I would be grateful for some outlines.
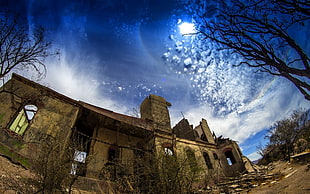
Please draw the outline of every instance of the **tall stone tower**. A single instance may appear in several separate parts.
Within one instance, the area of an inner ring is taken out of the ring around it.
[[[201,124],[201,126],[205,134],[208,141],[208,142],[213,143],[215,143],[213,136],[209,127],[206,120],[204,119],[202,119]]]
[[[144,119],[148,119],[153,121],[155,126],[154,126],[156,130],[159,130],[170,133],[172,132],[170,121],[170,117],[168,109],[171,105],[169,102],[167,102],[165,98],[151,94],[151,95],[146,98],[142,103],[140,106],[140,110],[141,118]]]
[[[201,119],[203,120],[199,123],[201,124],[199,125],[194,129],[197,131],[202,131],[205,136],[204,140],[205,140],[210,143],[215,144],[215,142],[213,136],[206,120],[205,119]]]

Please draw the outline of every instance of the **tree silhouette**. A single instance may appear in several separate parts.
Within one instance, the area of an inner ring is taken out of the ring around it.
[[[34,26],[30,28],[24,20],[11,12],[7,11],[2,11],[0,14],[0,67],[0,78],[2,78],[9,73],[14,69],[18,69],[29,68],[33,69],[38,75],[38,77],[44,77],[46,73],[46,68],[44,63],[44,59],[53,53],[47,52],[50,47],[51,43],[45,40],[45,31],[42,27],[38,26]]]
[[[303,0],[260,0],[248,1],[234,0],[226,1],[222,0],[217,4],[210,7],[203,1],[199,1],[200,10],[204,10],[203,13],[198,13],[201,19],[197,29],[199,34],[204,38],[219,44],[222,49],[230,50],[233,54],[237,54],[242,57],[242,61],[235,66],[246,65],[257,68],[261,71],[269,73],[273,75],[284,77],[294,84],[307,100],[310,100],[310,64],[309,52],[302,47],[302,44],[292,32],[306,30],[310,20],[310,5],[309,1]],[[210,17],[212,11],[214,17]]]
[[[265,159],[269,156],[273,155],[273,159],[284,159],[289,160],[291,155],[292,155],[298,146],[298,144],[302,139],[305,143],[302,148],[296,151],[301,152],[308,148],[309,144],[309,135],[310,129],[309,110],[307,111],[298,110],[293,112],[288,118],[278,121],[276,121],[274,125],[268,130],[268,134],[266,134],[265,138],[268,139],[268,144],[264,147],[258,147],[260,153]],[[270,163],[271,161],[266,160]]]

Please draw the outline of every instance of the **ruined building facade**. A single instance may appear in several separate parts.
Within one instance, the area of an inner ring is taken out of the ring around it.
[[[202,119],[198,127],[193,127],[185,118],[172,128],[168,108],[171,104],[162,97],[154,95],[148,96],[142,103],[140,107],[141,118],[138,118],[117,113],[83,102],[74,100],[36,83],[17,75],[13,74],[11,79],[0,90],[0,142],[10,147],[20,154],[27,157],[33,157],[37,148],[33,142],[40,142],[46,135],[53,136],[60,133],[64,140],[72,138],[72,133],[79,134],[80,138],[85,144],[84,150],[75,150],[78,156],[76,159],[77,163],[72,168],[72,173],[91,178],[100,179],[103,175],[102,169],[108,166],[113,170],[114,175],[134,173],[135,164],[133,159],[150,154],[163,153],[167,155],[177,156],[183,154],[194,159],[197,165],[201,167],[206,174],[215,171],[223,176],[232,176],[245,170],[241,152],[236,142],[228,139],[218,138],[213,134],[209,128],[206,120]],[[15,141],[25,142],[25,146],[15,147]],[[121,164],[122,169],[117,169],[115,164]],[[79,166],[85,166],[83,170],[79,171]],[[85,160],[89,156],[93,157],[90,161]]]

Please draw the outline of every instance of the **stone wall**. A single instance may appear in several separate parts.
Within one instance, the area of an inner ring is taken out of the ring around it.
[[[86,177],[98,179],[104,179],[108,172],[114,176],[130,174],[134,173],[137,158],[150,154],[159,155],[163,153],[167,155],[173,155],[178,158],[194,162],[201,170],[198,176],[200,180],[215,179],[224,176],[233,176],[244,171],[244,165],[242,159],[242,154],[237,143],[228,139],[215,138],[212,134],[206,120],[202,119],[199,126],[194,129],[185,118],[172,130],[168,108],[171,104],[161,97],[154,95],[147,97],[140,106],[141,118],[130,117],[84,103],[75,101],[52,90],[16,75],[0,89],[0,122],[1,134],[0,141],[27,156],[36,153],[36,146],[28,142],[40,142],[46,135],[51,136],[61,135],[65,141],[70,141],[71,129],[75,130],[87,144],[82,152],[86,152],[88,157],[87,162],[81,165],[86,166]],[[25,132],[18,134],[9,129],[13,121],[19,114],[23,107],[28,104],[35,105],[37,110],[35,115],[26,128]]]
[[[168,102],[167,102],[165,98],[159,96],[153,95],[151,95],[145,99],[142,103],[140,107],[141,118],[144,119],[148,119],[153,121],[155,125],[154,126],[155,129],[171,133],[170,115],[168,109],[168,107],[172,105]]]
[[[194,152],[197,163],[203,170],[200,175],[202,179],[206,177],[210,178],[217,178],[217,176],[223,176],[222,161],[219,160],[217,147],[213,144],[207,144],[199,142],[191,141],[183,139],[177,138],[176,141],[176,145],[177,155],[186,153],[186,150],[190,150]]]
[[[227,140],[219,145],[218,148],[219,157],[222,162],[222,167],[225,175],[228,176],[236,176],[240,174],[245,170],[241,152],[240,151],[239,146],[234,141],[230,140],[227,139]]]
[[[3,138],[12,138],[12,136],[17,140],[19,140],[25,144],[25,146],[19,146],[20,148],[19,152],[25,155],[31,155],[35,153],[35,142],[39,142],[48,135],[55,136],[59,133],[62,133],[64,137],[68,137],[75,122],[79,109],[79,107],[74,104],[74,101],[45,87],[41,86],[19,76],[13,75],[12,79],[7,82],[0,90],[0,101],[1,105],[0,114],[2,116],[0,128],[10,134],[7,136],[2,136],[1,141],[8,141]],[[36,105],[37,110],[24,132],[21,134],[17,134],[9,129],[12,123],[19,113],[24,107],[26,105]],[[14,145],[9,145],[13,148],[14,148]]]
[[[86,176],[93,178],[102,178],[105,169],[111,168],[108,166],[119,167],[117,174],[132,174],[134,169],[134,163],[136,159],[135,151],[140,150],[145,150],[149,149],[148,144],[143,138],[131,136],[127,134],[117,132],[117,129],[110,129],[101,127],[96,129],[93,136],[94,139],[91,144],[91,149],[89,154],[91,158],[87,168],[87,172]],[[118,157],[113,161],[109,161],[109,150],[114,148],[117,152]]]
[[[187,119],[183,119],[174,127],[173,128],[173,132],[176,136],[176,137],[185,139],[195,141],[198,135],[198,133],[196,136],[194,129],[193,131],[193,127],[189,125],[189,123]]]

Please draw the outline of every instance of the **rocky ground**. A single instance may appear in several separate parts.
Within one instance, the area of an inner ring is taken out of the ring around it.
[[[310,194],[310,164],[293,164],[286,162],[278,162],[273,163],[273,169],[269,172],[274,174],[279,173],[283,174],[279,179],[264,182],[258,186],[250,190],[248,193],[253,194],[272,194],[276,193],[299,194]]]
[[[206,191],[203,193],[239,193],[243,194],[247,193],[252,194],[272,194],[281,193],[303,194],[310,193],[310,164],[291,164],[291,163],[279,161],[264,167],[260,167],[260,172],[255,172],[249,173],[241,176],[237,179],[229,179],[224,183],[220,184],[220,189]],[[18,185],[19,188],[28,187],[25,185],[19,185],[19,180],[23,177],[31,177],[32,175],[30,172],[19,165],[14,164],[6,158],[0,156],[0,193],[10,194],[17,193],[12,190],[15,190],[14,185]]]
[[[247,194],[245,193],[254,194],[276,194],[280,193],[295,194],[303,194],[310,193],[310,164],[301,164],[296,163],[292,164],[288,162],[281,161],[277,161],[267,166],[262,166],[256,167],[257,171],[245,174],[235,178],[231,178],[224,181],[218,185],[219,192],[215,192],[218,193],[223,193],[227,194],[234,193]],[[208,193],[215,193],[211,191]]]

